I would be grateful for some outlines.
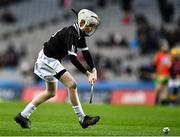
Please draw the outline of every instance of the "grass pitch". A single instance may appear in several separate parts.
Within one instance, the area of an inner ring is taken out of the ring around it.
[[[50,103],[42,104],[31,116],[31,120],[32,124],[30,129],[23,129],[18,125],[14,122],[14,116],[23,109],[26,105],[25,103],[17,102],[0,102],[0,136],[162,136],[166,135],[162,131],[163,127],[169,127],[171,131],[165,136],[180,136],[180,107],[160,106],[127,106],[101,105],[93,104],[91,105],[87,104],[83,104],[84,111],[88,114],[95,115],[100,115],[101,119],[96,125],[91,127],[87,129],[82,129],[79,124],[77,119],[71,107],[71,105],[67,104],[56,104]]]

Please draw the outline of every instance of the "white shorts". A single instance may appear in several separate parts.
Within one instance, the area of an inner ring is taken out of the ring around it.
[[[61,71],[65,69],[62,65],[57,59],[47,57],[44,53],[43,50],[43,48],[39,53],[37,60],[34,67],[34,73],[46,81],[51,82],[55,82],[59,81],[53,76],[55,75]]]
[[[178,79],[170,79],[168,83],[168,87],[171,88],[176,87],[180,87],[180,80]]]

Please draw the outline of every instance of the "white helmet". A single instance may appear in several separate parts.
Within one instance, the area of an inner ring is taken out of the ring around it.
[[[98,15],[91,11],[86,9],[83,9],[79,11],[78,16],[78,24],[80,29],[82,30],[86,27],[84,26],[92,27],[92,31],[90,33],[86,34],[88,33],[85,34],[89,36],[91,35],[95,32],[100,23],[100,17],[99,19]],[[86,23],[82,26],[80,26],[80,23],[83,19],[85,22]]]

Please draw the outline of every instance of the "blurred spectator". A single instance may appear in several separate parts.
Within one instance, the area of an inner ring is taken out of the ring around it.
[[[7,6],[11,3],[12,3],[13,0],[0,0],[0,6],[4,6],[3,7]]]
[[[155,74],[154,76],[155,70],[155,66],[152,64],[144,65],[144,64],[140,66],[139,65],[138,72],[138,78],[143,81],[151,81],[155,79]]]
[[[1,6],[4,7],[9,6],[11,4],[17,2],[24,1],[22,0],[0,0],[0,8]]]
[[[98,80],[106,80],[105,71],[106,67],[105,66],[105,61],[103,57],[99,54],[96,54],[94,60],[95,60],[95,64],[97,68],[97,72],[99,72],[97,74]]]
[[[140,54],[143,55],[154,53],[156,50],[157,52],[158,46],[158,41],[159,35],[158,31],[154,27],[150,25],[147,19],[144,15],[136,15],[135,18],[136,26],[137,24],[136,36],[138,40],[140,45],[139,46]]]
[[[180,16],[175,23],[176,23],[176,25],[174,24],[164,24],[166,23],[162,24],[162,25],[160,29],[160,33],[161,37],[162,37],[168,40],[169,44],[170,44],[170,48],[172,48],[177,44],[180,42],[180,37],[179,39],[180,33]]]
[[[109,33],[105,39],[101,38],[96,39],[96,45],[99,47],[110,47],[108,48],[117,47],[127,47],[125,48],[129,47],[129,44],[127,39],[119,33]]]
[[[123,36],[119,33],[117,33],[113,35],[113,42],[115,46],[120,47],[129,47],[128,42],[128,40]]]
[[[123,62],[121,68],[122,74],[124,74],[128,76],[132,75],[133,70],[132,69],[130,65],[124,62],[124,64]]]
[[[2,22],[9,24],[15,23],[17,20],[13,13],[13,11],[12,13],[9,9],[5,9],[1,15],[1,17],[0,18]]]
[[[106,78],[104,68],[104,67],[100,65],[97,67],[97,71],[98,73],[97,74],[98,80],[102,80],[100,81],[105,80],[106,80]]]
[[[19,63],[19,56],[15,49],[15,47],[14,43],[10,43],[7,48],[6,51],[1,53],[0,56],[0,67],[17,67],[17,66]]]
[[[120,76],[122,71],[122,60],[119,58],[118,58],[114,60],[114,65],[113,70],[114,68],[114,74],[116,74]]]
[[[160,50],[156,52],[155,56],[154,57],[154,62],[156,69],[156,78],[155,83],[156,81],[156,87],[155,89],[157,94],[156,98],[156,102],[157,104],[167,100],[167,84],[169,79],[170,71],[169,71],[171,64],[169,53],[169,46],[167,41],[165,40],[161,40],[160,43]]]
[[[180,33],[180,17],[179,17],[176,23],[177,24],[174,31],[174,38],[175,44],[180,43],[180,37],[179,39]]]
[[[71,17],[72,13],[71,11],[73,3],[73,0],[59,0],[59,6],[64,8],[65,11],[63,16],[65,20],[67,20]]]
[[[166,24],[162,24],[161,28],[160,29],[160,36],[168,41],[168,42],[170,46],[171,49],[175,43],[174,37],[175,39],[174,32],[174,26],[172,25]]]
[[[59,6],[65,8],[66,9],[70,9],[72,6],[73,0],[59,0],[58,3]]]
[[[170,70],[170,79],[168,83],[169,91],[170,95],[169,96],[170,103],[175,104],[180,103],[179,98],[180,100],[180,97],[178,97],[178,94],[180,94],[180,47],[176,47],[172,49],[171,52],[172,64]]]
[[[39,82],[40,78],[38,79],[39,78],[34,76],[36,75],[33,73],[33,68],[34,70],[33,66],[35,66],[29,62],[28,58],[24,57],[22,58],[21,58],[20,62],[19,60],[18,70],[20,73],[23,79],[22,83],[26,85],[28,84],[32,84],[38,82]]]
[[[19,51],[19,57],[23,58],[27,56],[28,52],[27,51],[27,46],[24,42],[22,43],[21,43]]]
[[[98,0],[97,3],[97,4],[100,8],[104,8],[106,5],[106,0]]]
[[[130,15],[132,11],[132,4],[133,0],[121,0],[121,1],[120,5],[123,12],[123,15],[122,22],[124,25],[128,25],[130,23],[131,19],[131,15]]]
[[[4,58],[4,54],[0,53],[0,67],[4,67],[5,65]]]
[[[172,22],[173,21],[174,13],[174,8],[173,1],[171,0],[158,0],[159,12],[160,10],[161,17],[163,22],[168,23]]]
[[[58,5],[60,8],[64,7],[64,0],[58,0]]]

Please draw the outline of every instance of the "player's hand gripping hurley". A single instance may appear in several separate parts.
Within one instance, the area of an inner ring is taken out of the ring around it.
[[[95,68],[91,71],[93,72],[91,73],[87,71],[87,73],[90,85],[91,85],[90,90],[90,102],[89,102],[91,105],[93,96],[94,92],[94,88],[93,90],[94,87],[93,87],[95,83],[95,82],[97,79],[97,72]]]

